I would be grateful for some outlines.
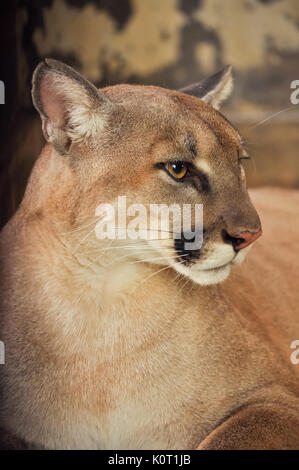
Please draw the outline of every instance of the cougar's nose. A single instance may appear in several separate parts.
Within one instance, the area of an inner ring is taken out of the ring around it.
[[[256,232],[246,231],[244,231],[237,234],[229,234],[227,231],[225,235],[225,240],[226,242],[230,242],[232,244],[235,251],[238,251],[250,245],[251,244],[258,238],[262,235],[262,231],[260,230]]]

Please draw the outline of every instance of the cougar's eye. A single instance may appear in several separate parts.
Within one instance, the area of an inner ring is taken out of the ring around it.
[[[178,161],[179,162],[174,162],[166,163],[166,169],[172,177],[178,180],[182,180],[186,175],[188,170],[188,167],[186,163]]]

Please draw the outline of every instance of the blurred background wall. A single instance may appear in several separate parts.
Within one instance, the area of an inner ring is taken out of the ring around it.
[[[0,190],[1,226],[15,210],[21,199],[29,173],[43,144],[39,118],[31,104],[30,83],[33,69],[43,57],[52,57],[61,60],[74,67],[99,87],[122,82],[152,84],[172,88],[179,88],[213,73],[229,62],[233,66],[235,81],[235,92],[223,109],[228,118],[239,128],[254,160],[246,166],[250,186],[262,185],[299,186],[299,107],[290,103],[290,82],[299,78],[299,0],[33,0],[14,0],[1,9],[0,50],[1,78],[5,84],[6,104],[0,105],[1,119]]]

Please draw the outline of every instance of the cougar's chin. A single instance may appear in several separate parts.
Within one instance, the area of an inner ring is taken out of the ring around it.
[[[225,280],[228,276],[230,272],[231,268],[231,262],[230,262],[222,266],[216,268],[206,269],[197,269],[179,266],[177,267],[177,271],[183,274],[194,282],[201,285],[211,285],[219,283]]]

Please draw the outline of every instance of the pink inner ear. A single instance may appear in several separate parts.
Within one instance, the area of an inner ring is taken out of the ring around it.
[[[65,103],[61,95],[56,92],[55,87],[53,80],[49,77],[44,77],[41,84],[40,89],[40,96],[44,111],[48,117],[51,122],[56,126],[63,127],[66,112],[65,107]]]

